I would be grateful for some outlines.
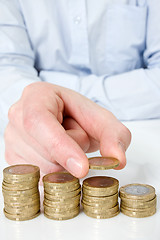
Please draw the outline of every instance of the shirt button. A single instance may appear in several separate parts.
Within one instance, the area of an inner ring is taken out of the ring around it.
[[[74,22],[76,25],[80,24],[81,20],[81,17],[80,16],[76,16],[75,18],[74,16]]]

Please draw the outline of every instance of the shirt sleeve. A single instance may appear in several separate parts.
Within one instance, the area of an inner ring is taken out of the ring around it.
[[[148,0],[148,14],[146,38],[146,49],[144,53],[144,61],[146,68],[137,69],[126,73],[120,74],[113,76],[97,76],[93,75],[83,76],[76,76],[72,74],[59,73],[47,72],[41,72],[42,79],[61,85],[65,87],[69,87],[77,91],[86,96],[95,102],[108,109],[121,120],[134,120],[149,119],[160,118],[160,23],[160,0]]]
[[[8,111],[9,107],[19,99],[24,87],[36,81],[40,80],[37,76],[37,72],[34,67],[34,54],[30,44],[26,28],[16,0],[7,0],[3,1],[1,0],[0,3],[0,132],[3,133],[8,121]]]

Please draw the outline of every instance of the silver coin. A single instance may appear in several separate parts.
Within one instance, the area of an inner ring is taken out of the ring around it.
[[[149,193],[149,189],[145,186],[137,185],[133,185],[131,186],[127,186],[125,189],[126,193],[134,195],[144,195]]]

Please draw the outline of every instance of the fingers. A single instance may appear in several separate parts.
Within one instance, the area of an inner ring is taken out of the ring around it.
[[[24,108],[21,102],[22,101],[19,101],[13,105],[12,106],[9,110],[8,117],[10,121],[6,129],[5,133],[7,133],[7,139],[9,134],[11,139],[12,138],[13,144],[16,144],[14,140],[13,142],[13,139],[16,139],[13,132],[12,133],[13,128],[14,128],[16,132],[25,143],[31,147],[37,152],[41,155],[42,158],[47,159],[49,160],[50,156],[46,149],[41,145],[30,135],[29,135],[27,131],[25,131],[23,124],[23,108]]]
[[[99,142],[96,141],[96,140],[89,136],[87,134],[74,119],[68,117],[66,118],[65,118],[63,122],[63,126],[65,129],[68,135],[74,139],[83,150],[83,151],[87,153],[97,151],[99,148]]]
[[[73,139],[74,139],[84,152],[87,152],[88,148],[89,150],[90,145],[90,141],[88,136],[85,131],[81,128],[75,120],[71,118],[65,118],[63,122],[63,126],[66,131],[67,134]]]
[[[102,155],[105,156],[115,157],[120,160],[120,164],[119,169],[123,168],[125,166],[126,162],[125,152],[130,144],[131,138],[131,133],[121,122],[116,119],[112,113],[108,111],[87,99],[78,94],[74,92],[70,92],[70,90],[63,91],[62,97],[65,104],[65,110],[66,114],[72,116],[91,138],[95,139],[96,141],[100,143],[100,150]]]
[[[115,157],[119,159],[121,163],[119,169],[125,167],[126,161],[125,152],[130,143],[131,137],[129,130],[114,117],[113,114],[79,94],[73,91],[50,84],[43,84],[38,85],[34,84],[31,88],[30,95],[25,91],[20,102],[12,108],[9,114],[9,118],[12,124],[21,137],[23,141],[21,148],[21,155],[24,155],[32,161],[39,161],[42,163],[43,169],[45,164],[55,164],[55,161],[74,175],[79,178],[84,177],[88,172],[89,167],[87,158],[83,151],[93,151],[100,147],[101,155],[106,156]],[[17,154],[20,153],[20,149],[13,149]],[[67,117],[63,123],[63,116],[69,116]],[[26,146],[24,147],[25,142],[28,146],[28,150]],[[34,86],[37,89],[34,91]],[[19,114],[15,114],[16,111]]]
[[[35,165],[39,166],[42,172],[48,174],[46,173],[65,170],[55,161],[51,162],[47,159],[45,159],[29,145],[25,143],[12,126],[10,123],[7,128],[10,134],[8,136],[6,133],[5,138],[5,142],[6,146],[5,153],[6,160],[9,164],[26,163]],[[16,142],[13,141],[13,139],[16,139]]]
[[[45,148],[50,155],[50,162],[56,161],[75,176],[79,178],[84,177],[88,172],[89,167],[88,165],[88,161],[86,156],[80,147],[71,137],[67,135],[64,129],[51,112],[42,109],[35,109],[34,107],[34,112],[24,112],[24,126],[26,131],[41,145]]]

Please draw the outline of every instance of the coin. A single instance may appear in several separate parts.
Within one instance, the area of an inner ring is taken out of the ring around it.
[[[4,198],[4,202],[5,204],[9,204],[11,206],[16,206],[20,205],[21,206],[25,206],[26,204],[26,198],[20,199],[19,198],[17,199],[11,200],[13,199]],[[39,201],[40,200],[40,196],[38,195],[32,198],[28,198],[27,201],[27,205],[28,205],[33,202],[35,201]]]
[[[79,206],[78,208],[73,211],[67,215],[57,214],[48,215],[45,211],[44,213],[44,217],[45,216],[50,219],[55,220],[66,220],[71,219],[75,217],[79,214],[80,210]]]
[[[62,207],[51,207],[44,204],[43,203],[44,209],[44,210],[47,214],[48,211],[49,214],[56,213],[61,213],[65,214],[65,215],[69,213],[80,205],[79,204],[78,202],[75,206],[75,204],[70,206],[67,205],[66,207],[66,205]]]
[[[34,173],[34,176],[38,176],[39,178],[40,174],[40,170],[38,166],[36,166],[28,164],[18,164],[20,165],[15,165],[8,167],[3,170],[4,178],[5,179],[11,180],[11,179],[15,180],[15,179],[17,180],[24,179],[28,177],[31,177]]]
[[[84,200],[89,203],[96,204],[106,204],[114,201],[118,201],[118,192],[113,195],[104,197],[95,197],[87,195],[83,195],[83,200]]]
[[[54,208],[59,208],[66,209],[67,208],[68,209],[73,207],[79,205],[80,201],[78,198],[77,201],[73,201],[68,203],[64,202],[54,202],[50,201],[45,198],[44,202],[42,203],[45,204],[47,206]]]
[[[8,205],[6,206],[5,204],[5,211],[10,214],[14,214],[15,216],[15,214],[20,215],[24,217],[24,216],[33,215],[34,211],[36,214],[38,210],[39,212],[40,207],[40,203],[36,203],[36,204],[20,208],[18,208],[8,207]]]
[[[112,169],[118,167],[120,163],[118,159],[111,157],[90,157],[92,158],[88,158],[89,164],[89,168],[92,169],[101,170]]]
[[[69,192],[57,191],[53,190],[55,191],[48,191],[45,187],[45,192],[49,194],[50,194],[55,197],[59,197],[64,198],[73,197],[77,196],[80,192],[81,191],[81,187],[80,187],[77,189]]]
[[[81,202],[85,213],[89,216],[95,218],[109,218],[118,214],[119,213],[118,196],[118,189],[119,183],[117,179],[109,177],[101,176],[96,176],[98,177],[94,177],[88,178],[83,181],[82,192],[83,193],[82,200]]]
[[[149,185],[143,184],[129,184],[120,188],[120,193],[119,193],[121,200],[121,204],[120,209],[121,207],[121,212],[128,216],[133,217],[141,218],[143,217],[147,217],[153,215],[156,211],[156,199],[155,188]]]
[[[44,181],[44,185],[45,191],[49,193],[60,192],[63,190],[63,192],[67,192],[65,193],[72,191],[76,190],[76,189],[80,188],[80,184],[78,182],[74,184],[74,183],[69,185],[65,185],[67,184],[63,185],[62,184],[59,186],[49,185],[47,182],[47,185]]]
[[[16,187],[16,185],[10,185],[10,186],[5,184],[3,181],[2,186],[3,190],[12,191],[28,190],[34,188],[34,186],[38,183],[27,184],[26,186],[26,181],[24,185],[19,184],[18,186],[18,183]]]
[[[47,182],[51,187],[51,185],[55,186],[59,186],[61,189],[62,187],[67,185],[68,186],[78,183],[80,181],[75,177],[70,174],[71,173],[65,172],[54,172],[56,173],[52,173],[45,175],[43,178],[43,183],[44,181],[46,187]]]
[[[2,189],[3,194],[7,196],[12,196],[17,197],[24,196],[22,197],[28,196],[28,197],[38,192],[39,191],[38,188],[38,183],[34,188],[26,190],[12,190],[14,191],[10,190],[7,190],[3,189],[3,186]]]
[[[131,217],[142,218],[151,216],[155,214],[156,212],[156,208],[151,209],[150,211],[145,211],[147,210],[143,211],[134,211],[130,210],[132,211],[126,209],[123,207],[121,207],[121,212],[126,215]]]
[[[127,210],[134,212],[146,212],[151,211],[156,208],[156,205],[152,205],[151,207],[145,208],[137,208],[129,207],[123,204],[121,204],[121,207]]]
[[[84,212],[87,216],[98,219],[104,219],[111,218],[116,216],[120,213],[119,209],[117,212],[113,213],[109,213],[105,214],[105,212],[102,216],[102,214],[97,214],[89,212],[88,211],[84,209]]]
[[[111,200],[113,201],[105,202],[97,203],[91,202],[87,202],[84,197],[81,202],[87,206],[91,207],[89,206],[96,208],[100,208],[98,209],[103,208],[108,208],[106,209],[114,207],[117,203],[118,199],[119,198],[115,199]]]
[[[40,211],[39,210],[36,214],[32,215],[26,217],[26,216],[15,215],[7,213],[4,208],[3,212],[4,210],[4,214],[8,219],[18,221],[23,221],[30,220],[40,215]]]
[[[93,207],[85,204],[82,202],[82,204],[83,208],[89,212],[91,212],[97,214],[102,214],[102,216],[105,212],[105,214],[110,213],[108,214],[113,213],[114,213],[118,211],[119,210],[119,206],[117,202],[116,205],[111,208],[107,208],[104,206],[100,207],[102,208],[97,207]]]
[[[148,201],[145,201],[133,199],[121,198],[122,205],[132,208],[137,208],[135,209],[144,208],[148,208],[153,206],[157,206],[156,205],[157,198],[156,195],[155,196],[152,200]]]
[[[155,196],[155,188],[149,185],[143,184],[128,184],[130,185],[126,185],[120,188],[120,197],[134,199],[136,199],[148,201],[154,198]]]
[[[44,208],[44,215],[50,219],[63,220],[72,218],[78,215],[79,211],[80,198],[81,188],[79,183],[79,179],[76,178],[69,173],[65,172],[57,172],[59,173],[55,173],[47,174],[47,175],[43,177],[44,193],[44,200],[43,204]]]
[[[39,215],[40,209],[40,197],[38,188],[38,184],[40,175],[40,172],[39,167],[32,165],[26,164],[23,164],[19,165],[15,165],[8,167],[3,170],[4,179],[3,180],[2,187],[2,191],[4,199],[4,213],[6,217],[12,220],[22,221],[31,219]]]
[[[78,194],[77,196],[70,198],[65,198],[67,199],[63,198],[56,198],[51,195],[50,196],[45,194],[44,193],[44,198],[45,200],[49,200],[53,204],[65,205],[66,204],[75,203],[75,204],[80,201],[81,194]]]
[[[118,190],[119,183],[117,179],[111,177],[99,176],[95,176],[97,177],[92,177],[88,178],[83,181],[83,185],[82,190],[84,194],[92,196],[105,196],[114,195]]]

